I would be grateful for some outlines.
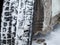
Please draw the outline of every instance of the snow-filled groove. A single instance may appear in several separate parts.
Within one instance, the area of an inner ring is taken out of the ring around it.
[[[4,0],[3,9],[2,16],[1,29],[1,45],[31,45],[31,37],[32,33],[31,35],[32,27],[32,22],[33,14],[33,10],[34,0]],[[23,42],[24,42],[24,43],[23,44]]]
[[[18,9],[19,11],[18,11],[18,18],[17,18],[17,22],[19,22],[17,23],[17,31],[16,32],[17,34],[16,35],[17,37],[16,38],[18,39],[16,41],[22,45],[30,45],[30,42],[29,41],[31,40],[31,34],[30,33],[31,33],[31,30],[30,27],[32,28],[31,26],[32,26],[31,24],[32,24],[32,17],[33,17],[33,4],[34,4],[34,0],[23,0],[21,1],[21,0],[19,0],[20,3],[19,3],[19,6]],[[19,33],[17,33],[20,30],[20,32]],[[22,43],[24,41],[24,43]],[[20,10],[19,10],[20,9]]]

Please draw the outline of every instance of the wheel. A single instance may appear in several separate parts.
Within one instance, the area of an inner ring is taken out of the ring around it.
[[[31,45],[32,37],[32,32],[31,34],[32,30],[32,22],[33,14],[33,10],[34,0],[4,0],[3,5],[3,10],[1,20],[2,20],[1,25],[1,41],[2,41],[1,45]],[[24,42],[24,43],[23,44],[23,42]]]

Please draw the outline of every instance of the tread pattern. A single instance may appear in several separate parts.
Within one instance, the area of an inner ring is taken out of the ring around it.
[[[32,32],[31,34],[32,30],[32,22],[33,14],[33,10],[34,0],[4,0],[3,4],[4,2],[3,7],[2,17],[1,20],[2,18],[1,27],[1,43],[2,41],[1,45],[31,45],[31,40]],[[25,42],[26,43],[21,43],[21,42]]]

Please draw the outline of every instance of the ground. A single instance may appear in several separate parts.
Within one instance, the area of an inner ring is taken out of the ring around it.
[[[53,31],[46,35],[47,36],[45,36],[41,38],[45,38],[46,41],[44,41],[48,44],[46,45],[60,45],[60,24],[56,24],[58,25],[55,25]],[[34,40],[32,45],[39,45],[41,44],[37,44]],[[43,45],[42,43],[41,45]]]

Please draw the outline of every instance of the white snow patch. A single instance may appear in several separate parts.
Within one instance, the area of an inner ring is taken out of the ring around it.
[[[54,30],[56,31],[50,32],[52,33],[48,36],[49,38],[50,39],[46,39],[47,45],[60,45],[60,25],[58,25]]]
[[[52,16],[54,16],[60,13],[60,0],[52,0]]]
[[[47,37],[41,37],[43,38],[47,41],[44,41],[48,44],[46,45],[60,45],[60,25],[58,25],[60,24],[56,25],[54,31],[53,31],[46,36]],[[41,45],[43,44],[39,44],[35,42],[37,41],[33,41],[32,45]]]

